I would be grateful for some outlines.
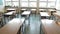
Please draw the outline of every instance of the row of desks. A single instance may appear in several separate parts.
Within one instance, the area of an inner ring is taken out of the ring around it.
[[[12,11],[4,14],[5,15],[14,15],[12,14],[16,13],[16,11]]]
[[[41,17],[44,18],[49,17],[49,18],[53,16],[53,13],[56,13],[56,10],[51,9],[47,12],[40,12]]]
[[[19,29],[22,25],[25,19],[14,18],[14,19],[9,22],[7,23],[9,24],[7,24],[3,27],[0,29],[0,33],[3,34],[17,34],[17,33]],[[54,29],[52,27],[56,28],[58,26],[54,27],[56,25],[50,24],[52,25],[51,29],[50,29],[47,29],[51,27],[46,25],[50,25],[48,24],[52,23],[53,20],[49,21],[51,20],[45,20],[47,21],[42,20],[42,23],[44,27],[46,32],[47,32],[47,34],[51,33],[52,34],[56,34],[54,32],[55,30],[56,33],[57,29],[56,32],[55,29],[53,30],[52,29]],[[26,11],[21,14],[22,15],[30,15],[31,11]],[[43,12],[44,13],[40,12],[41,16],[45,16],[49,16],[47,13]],[[59,34],[59,30],[57,33]],[[52,32],[50,31],[52,30],[52,31]],[[6,12],[6,14],[7,14],[7,13]],[[43,14],[44,14],[45,15],[43,15]],[[44,25],[44,23],[45,23],[45,24]],[[59,28],[58,27],[58,29],[59,29]]]
[[[45,34],[60,34],[60,13],[53,13],[53,16],[57,17],[56,18],[56,20],[45,19],[41,19],[42,25],[41,26],[43,27],[41,27],[44,33]],[[47,17],[45,16],[50,16],[48,13],[44,12],[40,12],[40,15],[44,17],[44,16]],[[58,21],[59,20],[58,24],[56,21]]]
[[[59,25],[53,20],[46,19],[42,19],[41,21],[42,23],[42,27],[44,34],[60,34],[60,25]]]
[[[11,11],[13,12],[4,13],[6,14],[0,13],[0,28],[4,26],[6,23],[5,17],[7,16],[11,16],[14,14],[12,13],[16,11]],[[5,16],[5,15],[6,15],[6,16]]]
[[[40,12],[41,18],[41,19],[45,19],[48,18],[49,19],[51,15],[48,14],[48,12]]]
[[[60,19],[60,13],[56,12],[58,13],[53,13],[53,15],[55,16],[55,20],[59,25]]]
[[[27,19],[29,23],[27,24],[30,25],[30,19],[31,11],[24,11],[21,15],[21,17],[25,17],[26,21]]]
[[[0,34],[17,34],[17,32],[18,32],[20,27],[21,27],[25,20],[26,19],[15,18],[13,19],[6,24],[5,26],[0,29]]]
[[[23,25],[26,18],[23,19],[20,19],[20,18],[15,18],[8,22],[7,24],[0,29],[0,34],[19,34],[19,32],[21,33],[22,32],[20,28],[22,28],[23,29]],[[25,15],[30,17],[29,15],[30,15],[31,12],[30,11],[25,11],[21,15]],[[12,12],[5,13],[5,15],[12,15],[14,13],[14,11]],[[28,17],[27,17],[28,18]],[[30,22],[29,23],[30,23]],[[19,30],[20,30],[20,31]],[[18,31],[19,31],[19,32]]]
[[[41,17],[42,16],[51,16],[47,14],[49,13],[45,12],[40,12]]]
[[[16,11],[10,11],[12,12],[8,12],[4,14],[4,19],[7,18],[9,20],[15,17],[16,15]],[[4,20],[5,22],[7,21],[5,20]]]

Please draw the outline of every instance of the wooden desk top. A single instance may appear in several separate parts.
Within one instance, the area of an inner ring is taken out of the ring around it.
[[[6,10],[17,10],[14,8],[9,8]]]
[[[10,11],[12,12],[5,13],[5,15],[11,15],[17,11]]]
[[[32,12],[30,11],[25,11],[21,14],[24,15],[28,15]]]
[[[46,12],[40,12],[40,15],[43,16],[51,16]]]
[[[59,15],[60,17],[60,13],[54,13],[52,14]]]
[[[24,19],[15,18],[13,19],[9,22],[7,23],[9,24],[7,24],[3,27],[0,29],[0,34],[17,34],[18,31],[20,27],[23,23],[22,21],[24,21]]]
[[[60,26],[53,21],[53,20],[44,19],[40,20],[42,21],[42,25],[43,25],[45,32],[45,34],[60,34]]]
[[[53,13],[53,15],[59,17],[60,19],[60,13]]]
[[[46,11],[46,9],[39,9],[39,11]]]
[[[31,9],[31,11],[36,11],[36,9]]]
[[[20,9],[23,10],[27,10],[25,9]]]
[[[53,9],[49,9],[50,13],[52,10],[52,12],[57,11]]]

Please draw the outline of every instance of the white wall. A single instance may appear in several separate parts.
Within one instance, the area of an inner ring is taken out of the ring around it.
[[[57,10],[60,10],[60,0],[57,0],[56,7]]]
[[[2,6],[1,4],[0,7],[0,12],[3,11],[4,13],[3,9],[4,11],[4,0],[2,0],[3,2]]]
[[[2,5],[0,5],[0,11],[3,11],[4,10],[4,6]]]

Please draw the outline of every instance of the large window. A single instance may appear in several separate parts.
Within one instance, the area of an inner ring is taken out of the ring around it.
[[[20,0],[23,1],[29,1],[27,0]]]
[[[38,0],[41,1],[48,1],[46,0]]]
[[[39,0],[39,7],[43,7],[46,8],[47,6],[47,0]]]
[[[29,5],[29,7],[37,7],[37,3],[35,2],[30,2]]]
[[[10,0],[4,0],[7,1],[12,1]]]
[[[36,0],[28,0],[31,1],[38,1]]]
[[[55,3],[53,2],[49,2],[48,5],[49,9],[50,7],[53,8],[55,7]]]
[[[18,0],[11,0],[14,1],[20,1]]]
[[[5,0],[5,5],[8,6],[16,6],[14,7],[19,6],[19,0]]]
[[[48,7],[55,8],[56,6],[56,0],[48,0]]]
[[[39,7],[47,7],[47,3],[45,2],[40,2],[39,5]]]
[[[37,4],[37,3],[38,0],[19,0],[21,1],[17,0],[5,0],[6,3],[4,4],[7,6],[14,6],[27,7],[36,7],[37,9],[37,5],[40,5],[39,6],[39,7],[43,7],[47,8],[50,7],[48,8],[55,7],[56,7],[56,0],[39,0],[39,3],[40,4]],[[20,5],[19,6],[19,4],[20,4]]]
[[[37,0],[29,0],[29,7],[37,7]]]
[[[43,7],[50,8],[55,8],[56,6],[56,0],[39,0],[39,7]]]
[[[21,7],[28,7],[28,2],[21,2]]]
[[[20,0],[20,6],[23,7],[28,7],[28,0]]]
[[[57,0],[49,0],[47,1],[51,1],[55,2]]]
[[[21,7],[37,7],[37,0],[21,0],[20,3]]]
[[[10,2],[6,2],[6,4],[4,5],[8,6],[12,6],[12,3]]]
[[[56,9],[60,10],[60,0],[57,0],[56,5]]]
[[[19,2],[12,2],[12,6],[19,6]]]

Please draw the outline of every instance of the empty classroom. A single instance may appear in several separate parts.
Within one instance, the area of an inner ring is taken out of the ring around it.
[[[0,34],[60,34],[60,0],[0,0]]]

